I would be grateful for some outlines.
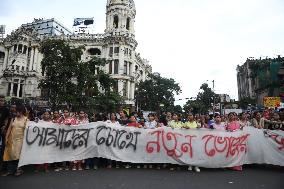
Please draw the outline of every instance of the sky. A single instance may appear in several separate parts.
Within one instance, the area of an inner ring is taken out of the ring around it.
[[[284,0],[134,0],[136,8],[135,31],[138,46],[136,51],[149,61],[154,72],[159,72],[163,77],[172,78],[180,85],[183,92],[175,98],[180,100],[175,103],[182,105],[186,102],[186,98],[196,97],[202,83],[208,83],[209,87],[213,88],[212,80],[216,81],[214,91],[221,94],[229,94],[234,99],[238,98],[236,70],[237,65],[241,65],[250,57],[259,58],[284,56]],[[16,29],[22,24],[32,22],[34,18],[54,18],[68,28],[72,30],[73,19],[80,17],[94,17],[94,33],[103,33],[105,26],[106,0],[4,0],[0,0],[0,25],[6,25],[6,34]]]

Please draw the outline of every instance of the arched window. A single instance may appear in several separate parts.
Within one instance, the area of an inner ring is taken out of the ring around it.
[[[21,44],[19,44],[18,49],[18,53],[22,53],[22,49],[23,45]]]
[[[89,55],[101,55],[101,50],[97,48],[89,48],[91,49],[87,49],[89,50],[87,51]]]
[[[126,29],[129,30],[130,30],[130,18],[128,16],[126,24]]]
[[[114,28],[118,28],[119,19],[117,15],[114,16],[114,20],[113,24]]]
[[[0,52],[0,59],[4,59],[5,55],[5,53],[1,51]]]

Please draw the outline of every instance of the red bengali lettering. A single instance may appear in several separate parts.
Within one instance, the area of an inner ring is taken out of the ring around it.
[[[204,150],[207,156],[212,157],[216,155],[218,153],[222,153],[226,152],[226,156],[227,158],[231,156],[232,157],[237,156],[242,152],[246,153],[247,151],[247,141],[249,134],[238,137],[223,137],[211,135],[207,135],[203,136],[202,140],[205,140],[204,146]]]
[[[160,130],[158,130],[156,131],[148,133],[151,135],[156,135],[156,139],[155,141],[151,141],[147,143],[146,147],[146,151],[149,153],[153,153],[155,150],[154,145],[156,148],[156,152],[160,152],[160,135],[162,131]]]
[[[166,132],[163,130],[158,130],[153,132],[149,132],[149,134],[155,136],[155,140],[147,142],[146,148],[146,152],[149,153],[159,153],[162,147],[165,151],[168,156],[176,158],[182,157],[184,154],[188,153],[189,157],[193,158],[193,152],[192,141],[195,136],[193,135],[187,135],[185,136],[179,133],[171,132]],[[178,142],[181,141],[186,139],[186,142],[182,143]]]

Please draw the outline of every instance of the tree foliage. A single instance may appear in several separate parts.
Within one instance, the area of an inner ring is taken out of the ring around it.
[[[161,77],[159,73],[153,73],[155,74],[150,74],[148,79],[138,84],[135,96],[138,106],[141,110],[154,111],[165,110],[172,109],[174,106],[174,100],[175,102],[174,94],[179,95],[177,94],[181,93],[181,89],[179,85],[174,79]]]
[[[121,97],[116,93],[112,92],[111,88],[112,88],[114,80],[110,76],[100,69],[103,65],[107,64],[107,60],[94,57],[85,62],[81,61],[81,57],[83,53],[84,47],[71,47],[65,40],[57,40],[49,39],[42,42],[40,51],[44,57],[41,63],[42,65],[42,73],[45,77],[40,81],[39,88],[47,91],[48,98],[53,107],[57,107],[65,104],[76,109],[89,109],[101,108],[106,111],[107,107],[102,108],[102,104],[112,107],[116,104],[121,103]]]
[[[203,83],[200,88],[201,91],[198,94],[196,98],[188,100],[184,106],[184,110],[187,112],[200,113],[206,113],[211,109],[212,111],[212,106],[214,103],[215,101],[215,104],[219,102],[220,100],[219,96],[215,94],[213,90],[209,87],[207,83]]]

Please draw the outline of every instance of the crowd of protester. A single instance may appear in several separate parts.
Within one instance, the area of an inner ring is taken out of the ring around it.
[[[70,125],[74,126],[91,122],[105,121],[103,122],[129,127],[136,127],[142,129],[154,129],[160,127],[169,127],[173,129],[197,129],[201,128],[212,129],[231,132],[241,130],[245,127],[254,127],[258,129],[284,130],[284,109],[277,111],[267,108],[264,112],[242,113],[238,115],[232,112],[227,115],[221,115],[217,112],[214,116],[208,114],[204,115],[188,113],[180,115],[180,114],[168,112],[163,112],[159,115],[154,113],[149,113],[146,118],[142,113],[133,112],[129,115],[123,110],[106,114],[100,113],[95,113],[88,115],[85,111],[81,110],[77,112],[71,112],[67,109],[50,111],[44,111],[40,113],[36,113],[29,108],[27,108],[22,105],[11,105],[8,109],[4,104],[4,97],[0,95],[1,139],[1,168],[4,173],[2,176],[14,175],[18,176],[23,174],[23,170],[18,167],[18,163],[22,146],[25,127],[27,126],[28,121],[43,122],[52,122],[61,125]],[[50,164],[35,165],[34,168],[36,172],[43,170],[47,172],[52,169],[55,171],[68,170],[87,170],[91,169],[96,170],[103,165],[109,168],[115,167],[118,168],[122,167],[129,168],[134,165],[137,168],[168,168],[171,170],[180,169],[181,166],[174,165],[160,164],[150,165],[152,164],[135,164],[125,163],[99,158],[88,158],[90,159],[80,160],[69,162],[62,162]],[[197,167],[187,166],[188,171],[194,170],[199,173],[201,168]],[[230,169],[242,171],[242,166],[237,166]]]

